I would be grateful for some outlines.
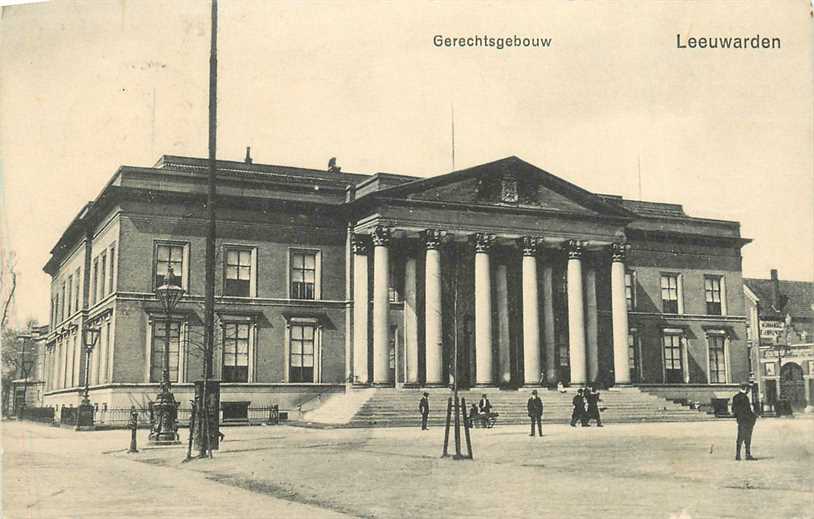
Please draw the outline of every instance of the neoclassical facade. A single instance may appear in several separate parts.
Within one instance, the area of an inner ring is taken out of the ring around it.
[[[332,163],[328,171],[220,160],[218,166],[215,374],[222,380],[222,400],[293,407],[320,393],[362,386],[445,386],[457,375],[460,387],[575,384],[642,385],[679,395],[725,391],[749,376],[741,270],[742,239],[737,222],[688,217],[680,205],[637,201],[587,191],[514,156],[463,170],[427,178],[381,173],[367,175],[343,172]],[[125,407],[151,399],[157,391],[164,348],[170,347],[170,369],[178,401],[184,401],[201,369],[204,279],[206,160],[166,155],[153,168],[121,166],[98,198],[82,210],[56,245],[44,270],[52,276],[50,333],[48,340],[46,403],[70,406],[88,376],[91,398],[102,406]],[[172,315],[164,315],[155,293],[171,265],[186,293]],[[88,322],[102,327],[99,343],[86,363],[82,334]]]

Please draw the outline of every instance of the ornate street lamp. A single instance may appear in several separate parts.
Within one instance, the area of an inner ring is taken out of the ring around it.
[[[88,325],[85,330],[85,372],[85,382],[82,397],[82,401],[80,405],[85,406],[90,406],[89,394],[90,366],[91,355],[100,335],[100,328],[94,326]]]
[[[171,443],[179,443],[177,431],[177,411],[178,405],[171,390],[171,386],[169,366],[170,362],[170,323],[171,315],[185,290],[174,282],[176,281],[171,265],[169,267],[164,283],[156,289],[156,295],[161,302],[166,315],[165,326],[165,345],[163,355],[163,368],[159,394],[156,402],[153,406],[155,417],[149,438],[152,443],[166,444]]]
[[[78,408],[75,427],[77,431],[83,427],[92,428],[94,424],[94,419],[93,414],[94,410],[89,398],[90,364],[90,360],[92,352],[100,335],[100,328],[87,324],[85,327],[84,340],[85,354],[85,362],[84,377],[85,381],[82,393],[82,399]]]

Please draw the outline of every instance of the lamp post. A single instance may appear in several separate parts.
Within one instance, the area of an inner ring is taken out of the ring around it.
[[[149,438],[152,444],[166,444],[179,443],[177,431],[177,404],[171,390],[171,386],[169,366],[170,362],[170,322],[171,314],[184,293],[184,289],[176,284],[172,267],[170,264],[163,284],[156,289],[156,295],[161,302],[166,315],[165,324],[165,344],[163,354],[163,368],[159,394],[153,407],[156,415]]]
[[[79,406],[76,418],[76,431],[84,427],[92,428],[93,424],[93,407],[90,401],[89,396],[90,364],[90,357],[100,334],[100,328],[86,324],[84,332],[85,361],[84,378],[84,388],[82,392],[82,399]]]

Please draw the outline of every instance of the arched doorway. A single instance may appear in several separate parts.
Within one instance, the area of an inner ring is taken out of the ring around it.
[[[805,394],[805,382],[803,376],[803,370],[799,364],[793,362],[789,362],[782,365],[780,372],[780,394],[781,398],[789,400],[793,408],[797,409],[805,407],[806,403]]]

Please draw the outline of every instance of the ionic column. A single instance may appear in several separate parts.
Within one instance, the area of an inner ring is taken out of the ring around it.
[[[419,359],[418,344],[418,324],[416,291],[417,285],[417,262],[415,257],[411,256],[405,261],[405,282],[404,315],[405,356],[406,368],[406,378],[405,382],[408,384],[417,384],[419,381],[419,374],[418,363]]]
[[[492,350],[492,325],[491,292],[490,258],[489,253],[494,241],[494,236],[480,233],[474,235],[475,259],[475,347],[476,369],[476,384],[490,385],[494,383],[492,363],[493,359]]]
[[[567,294],[570,368],[570,384],[583,384],[587,383],[586,360],[586,339],[584,323],[583,286],[581,260],[584,243],[577,240],[569,240],[568,245],[567,284]]]
[[[511,383],[511,357],[508,300],[508,269],[506,265],[500,264],[496,269],[495,291],[497,322],[497,342],[498,364],[498,380],[500,384],[507,384]]]
[[[353,307],[353,383],[368,384],[370,380],[368,369],[368,333],[369,311],[368,280],[368,243],[362,236],[354,234],[352,238],[352,245],[354,262]]]
[[[389,325],[388,321],[389,307],[389,259],[390,229],[382,226],[377,226],[373,232],[374,258],[373,305],[373,383],[378,384],[387,384],[392,383],[389,366]]]
[[[612,322],[613,335],[614,381],[617,384],[627,384],[631,383],[628,351],[628,323],[627,306],[625,294],[625,255],[628,245],[621,243],[613,243],[612,247],[611,290]]]
[[[523,237],[520,242],[523,255],[522,262],[522,303],[523,331],[524,385],[535,385],[539,380],[541,371],[540,358],[540,336],[538,296],[537,258],[539,239],[530,237]]]
[[[427,384],[443,384],[443,367],[444,363],[443,354],[442,319],[441,264],[440,254],[441,232],[433,229],[428,229],[425,233],[426,256],[425,263],[425,367]]]

